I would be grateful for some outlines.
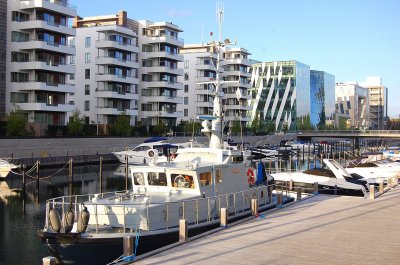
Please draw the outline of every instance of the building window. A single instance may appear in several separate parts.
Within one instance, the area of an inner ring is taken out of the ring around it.
[[[184,109],[184,117],[188,117],[188,109]]]
[[[89,124],[89,117],[85,116],[85,124]]]
[[[84,104],[84,109],[85,111],[89,111],[90,109],[90,101],[85,101]]]
[[[70,74],[69,77],[70,75],[70,80],[74,80],[75,78],[75,74]]]
[[[85,85],[85,95],[90,95],[90,85]]]
[[[70,58],[70,64],[74,65],[75,63],[75,55],[71,55]]]
[[[184,92],[186,92],[187,94],[189,86],[188,85],[184,85]]]
[[[187,59],[184,63],[184,68],[187,69],[189,68],[189,62]]]
[[[187,105],[188,105],[188,97],[184,97],[184,104]]]
[[[184,75],[184,80],[189,80],[189,75],[190,74],[186,73]]]
[[[85,53],[85,63],[90,63],[90,53]]]
[[[91,45],[91,37],[86,37],[85,40],[85,47],[90,47]]]
[[[90,79],[90,69],[85,69],[85,79]]]

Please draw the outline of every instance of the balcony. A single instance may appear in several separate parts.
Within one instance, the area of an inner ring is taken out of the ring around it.
[[[20,0],[20,8],[21,10],[32,9],[41,8],[39,9],[44,9],[55,12],[60,13],[72,18],[76,16],[77,14],[76,7],[67,3],[67,1],[53,0]]]
[[[134,77],[130,76],[117,75],[113,74],[104,74],[98,73],[100,74],[96,74],[95,81],[100,82],[119,82],[133,84],[138,84],[138,79]]]
[[[181,97],[163,96],[141,96],[141,101],[144,103],[160,102],[167,103],[183,104],[183,100]]]
[[[194,92],[198,95],[212,95],[213,91],[213,89],[196,89],[196,92]]]
[[[225,76],[237,76],[251,78],[251,73],[243,72],[244,71],[229,70],[225,70],[224,73]]]
[[[95,44],[95,47],[99,49],[113,48],[122,50],[127,51],[133,53],[139,53],[139,47],[136,46],[131,44],[126,44],[110,40],[97,40]]]
[[[123,112],[125,112],[126,115],[131,116],[137,116],[138,114],[138,110],[133,108],[127,109],[107,107],[97,107],[96,109],[96,113],[100,115],[119,115]]]
[[[19,42],[12,42],[12,44],[15,49],[26,50],[36,50],[34,49],[46,50],[59,53],[71,55],[75,55],[76,53],[75,47],[73,46],[64,45],[52,42],[48,42],[39,40],[29,40],[31,41]]]
[[[181,111],[142,111],[143,116],[146,117],[166,118],[182,118],[183,116],[183,112]]]
[[[26,103],[17,103],[17,104],[22,110],[29,111],[42,111],[61,112],[71,112],[73,111],[75,107],[74,105],[64,104],[51,104],[36,102],[30,102]]]
[[[211,108],[213,108],[213,102],[211,101],[212,102],[208,101],[196,101],[196,107]]]
[[[16,65],[22,70],[33,70],[38,69],[36,70],[50,71],[63,73],[67,74],[71,74],[75,73],[75,67],[74,65],[66,64],[58,64],[50,62],[36,61],[29,61],[27,62],[15,62],[15,66]]]
[[[248,111],[252,110],[252,107],[251,106],[235,105],[225,105],[225,110],[243,110]]]
[[[73,93],[75,92],[75,88],[74,84],[65,84],[57,83],[59,84],[48,82],[29,81],[25,82],[12,82],[11,85],[12,90],[29,91],[35,90],[36,91],[45,91],[58,92],[69,93]]]
[[[201,77],[196,77],[196,83],[214,83],[216,82],[216,78],[210,77],[203,77],[199,76]]]
[[[151,44],[162,43],[166,43],[171,44],[175,46],[182,47],[184,46],[184,40],[180,38],[174,37],[168,35],[165,35],[161,36],[147,36],[147,43]]]
[[[235,93],[225,93],[225,97],[228,98],[235,98],[235,99],[237,98],[237,94]],[[251,99],[251,94],[247,95],[246,93],[246,95],[242,92],[240,99],[249,100]]]
[[[114,91],[101,90],[96,90],[95,95],[95,97],[100,98],[112,98],[117,99],[134,100],[138,100],[139,97],[138,94],[130,93],[121,93]]]
[[[183,88],[183,83],[178,82],[160,81],[149,81],[145,82],[142,82],[142,88],[148,87],[165,88],[172,88],[178,90],[182,90]]]
[[[230,64],[238,64],[247,66],[251,66],[251,63],[249,59],[237,58],[225,58],[225,62],[227,65]]]
[[[139,67],[139,63],[131,60],[125,60],[112,57],[96,57],[95,60],[95,64],[100,65],[116,65],[131,68],[138,69]]]
[[[76,31],[74,28],[42,20],[32,20],[28,21],[23,21],[17,22],[19,21],[14,21],[14,25],[19,29],[24,30],[43,29],[49,31],[55,32],[61,34],[70,36],[74,36],[76,35]]]
[[[181,55],[177,53],[172,53],[164,51],[155,51],[153,52],[142,52],[141,54],[143,57],[143,59],[156,58],[167,58],[173,60],[182,62],[183,60],[183,55]]]
[[[141,68],[142,72],[142,74],[151,73],[167,73],[182,76],[183,74],[183,69],[167,67],[168,66],[147,66]]]
[[[212,64],[196,64],[195,66],[196,70],[209,70],[214,71],[216,70]]]

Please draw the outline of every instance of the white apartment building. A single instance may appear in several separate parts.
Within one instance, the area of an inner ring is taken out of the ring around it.
[[[218,55],[214,47],[206,44],[196,44],[192,45],[186,45],[179,52],[184,56],[184,60],[179,67],[184,69],[184,75],[181,79],[185,88],[177,94],[183,98],[183,104],[178,106],[179,110],[183,112],[183,121],[195,120],[200,115],[211,115],[213,110],[214,88],[212,84],[204,83],[214,81],[216,77],[216,65]],[[231,125],[229,121],[237,120],[243,123],[249,122],[250,118],[247,113],[252,109],[248,105],[251,96],[249,90],[251,87],[250,80],[251,76],[250,69],[251,64],[248,58],[249,52],[245,49],[224,47],[221,56],[221,62],[220,73],[221,79],[229,82],[221,85],[221,89],[224,93],[223,103],[224,117],[224,121],[228,127]]]
[[[183,62],[183,56],[179,54],[179,49],[183,47],[184,41],[177,36],[182,30],[176,25],[166,22],[152,22],[145,20],[139,20],[139,46],[140,50],[139,57],[139,61],[140,65],[139,70],[139,80],[140,101],[139,116],[140,120],[143,125],[156,125],[162,123],[168,126],[175,126],[182,119],[183,113],[179,111],[177,106],[182,103],[182,99],[178,95],[178,91],[183,90],[183,84],[177,78],[183,75],[183,70],[178,67],[178,62]]]
[[[137,30],[138,32],[138,23],[134,20],[128,19],[126,11],[121,11],[115,15],[90,17],[82,18],[78,17],[74,19],[74,25],[76,32],[75,44],[78,48],[76,52],[76,58],[72,57],[72,63],[76,63],[76,73],[74,77],[74,81],[76,85],[76,90],[72,100],[85,118],[86,124],[98,124],[102,128],[103,134],[107,132],[107,125],[111,125],[115,123],[117,117],[122,113],[130,116],[130,121],[131,125],[135,125],[138,117],[138,67],[139,69],[138,56],[139,52]]]
[[[66,102],[66,95],[75,91],[74,85],[66,82],[66,76],[75,73],[75,66],[68,63],[67,56],[75,54],[75,47],[70,46],[67,41],[68,37],[75,36],[75,29],[68,24],[69,19],[76,16],[76,8],[68,4],[68,0],[8,0],[7,5],[7,26],[6,91],[6,112],[8,113],[19,107],[26,115],[28,123],[37,135],[43,135],[47,125],[65,125],[67,121],[67,114],[75,108]]]
[[[367,77],[365,82],[359,82],[359,85],[368,89],[370,95],[369,99],[370,115],[370,129],[379,130],[384,130],[387,123],[388,117],[387,111],[388,107],[388,88],[382,85],[382,78],[379,76],[374,76],[370,77]]]

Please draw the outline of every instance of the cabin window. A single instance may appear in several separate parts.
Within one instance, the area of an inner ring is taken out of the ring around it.
[[[185,174],[171,174],[171,182],[173,187],[182,188],[192,188],[192,190],[195,186],[194,183],[193,176]]]
[[[144,177],[143,173],[133,173],[134,185],[143,185],[145,184]]]
[[[216,172],[216,182],[218,183],[222,183],[222,173],[221,169],[217,169]]]
[[[166,174],[162,172],[149,172],[147,176],[148,176],[148,184],[154,186],[167,186],[167,181]]]
[[[206,186],[211,185],[211,182],[212,176],[211,172],[202,172],[204,173],[200,173],[200,182],[202,186]]]

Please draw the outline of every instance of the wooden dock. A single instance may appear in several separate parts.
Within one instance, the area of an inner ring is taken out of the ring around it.
[[[362,265],[373,264],[400,264],[400,186],[397,186],[374,200],[367,198],[331,196],[319,195],[294,204],[240,224],[231,226],[212,234],[142,259],[139,256],[134,264],[294,264],[298,265],[329,264],[358,264]]]

